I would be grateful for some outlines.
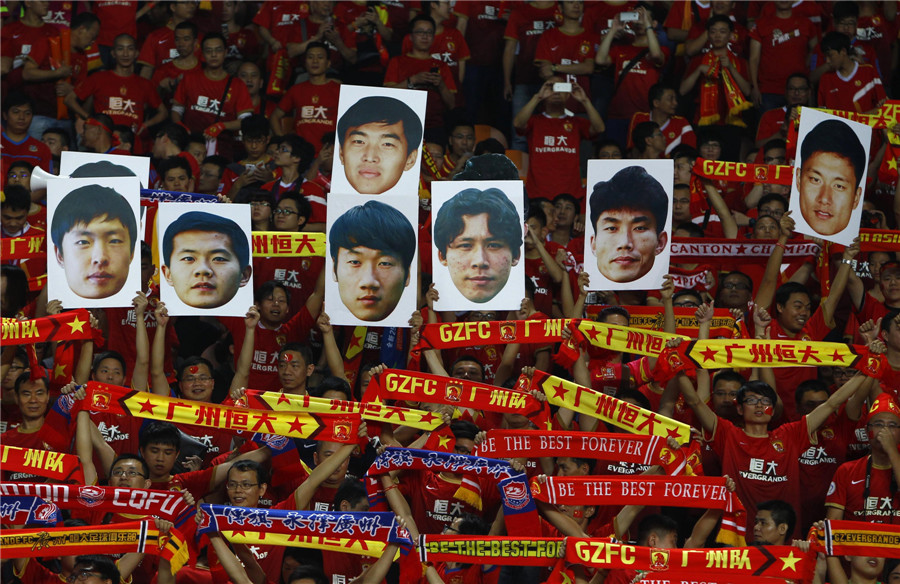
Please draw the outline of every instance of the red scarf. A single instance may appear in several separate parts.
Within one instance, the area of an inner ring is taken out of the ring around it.
[[[740,117],[740,113],[754,106],[745,99],[728,68],[722,66],[719,57],[712,51],[708,51],[701,60],[701,64],[709,66],[700,91],[700,113],[699,126],[714,125],[722,119],[719,111],[720,91],[724,91],[725,103],[727,110],[725,124],[743,127],[747,126]],[[729,51],[727,57],[734,64],[735,58]]]
[[[560,342],[562,330],[572,319],[541,319],[543,320],[458,322],[441,324],[433,323],[424,325],[420,330],[420,340],[414,348],[415,352],[436,348],[445,349],[478,345],[519,343],[534,344],[546,344]]]
[[[79,459],[76,455],[42,450],[23,448],[12,446],[0,445],[0,463],[5,471],[28,473],[33,475],[40,476],[62,483],[84,484],[84,477],[82,467]]]

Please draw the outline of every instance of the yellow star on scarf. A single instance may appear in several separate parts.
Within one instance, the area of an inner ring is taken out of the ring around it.
[[[792,570],[796,572],[796,568],[795,566],[798,562],[802,560],[802,557],[793,557],[793,551],[791,551],[788,557],[778,558],[784,563],[783,570],[790,568]]]
[[[439,443],[439,447],[442,448],[449,448],[450,438],[449,436],[440,436],[438,437]]]
[[[65,376],[66,364],[56,364],[54,368],[54,378],[62,378]]]
[[[71,327],[71,333],[74,333],[76,330],[83,333],[83,325],[88,323],[85,321],[81,321],[77,316],[72,322],[67,325]]]
[[[895,171],[898,169],[898,165],[897,160],[896,158],[890,158],[888,161],[888,168]]]

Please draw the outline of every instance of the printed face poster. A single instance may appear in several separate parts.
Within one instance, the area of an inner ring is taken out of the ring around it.
[[[325,268],[325,309],[333,324],[350,326],[371,325],[398,327],[408,327],[409,318],[416,309],[417,285],[417,226],[418,198],[396,195],[373,198],[333,194],[329,195],[327,215],[327,244]]]
[[[365,87],[342,85],[340,91],[336,140],[337,152],[334,161],[331,192],[343,194],[379,195],[390,194],[417,195],[427,94],[423,91]]]
[[[216,316],[243,316],[253,303],[251,231],[250,209],[248,205],[212,205],[193,203],[160,203],[157,214],[160,267],[160,295],[171,316],[211,315]]]
[[[48,181],[48,223],[52,248],[48,250],[48,298],[60,300],[65,308],[129,307],[136,292],[144,290],[144,283],[140,283],[139,212],[140,183],[136,177],[86,178]]]
[[[432,183],[433,279],[440,296],[434,308],[440,311],[501,310],[518,309],[525,294],[523,185],[521,181],[452,181]]]
[[[809,108],[802,108],[798,136],[797,155],[789,205],[797,232],[844,245],[850,245],[859,232],[872,128],[868,126]]]
[[[138,156],[116,155],[71,151],[65,151],[61,153],[60,168],[60,176],[76,178],[136,176],[144,189],[149,188],[150,158],[145,156]]]
[[[587,218],[585,232],[584,266],[590,277],[590,290],[644,290],[659,289],[669,269],[672,195],[674,168],[672,160],[590,160],[588,164],[587,197]]]

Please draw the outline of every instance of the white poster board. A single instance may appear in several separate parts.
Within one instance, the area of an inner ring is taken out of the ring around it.
[[[150,158],[145,156],[131,156],[72,151],[63,151],[61,155],[60,168],[60,177],[71,177],[75,178],[84,177],[115,176],[128,176],[128,170],[140,180],[143,189],[149,188]]]

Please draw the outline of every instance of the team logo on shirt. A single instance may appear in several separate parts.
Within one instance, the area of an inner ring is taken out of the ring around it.
[[[668,134],[668,138],[671,140],[672,138],[673,140],[675,136],[675,132],[674,131],[670,131]]]
[[[306,271],[308,271],[311,265],[311,261],[309,259],[305,258],[301,260],[301,268]]]
[[[448,41],[446,44],[448,50],[450,51],[454,51],[455,49],[455,43],[451,42],[453,41]]]
[[[279,346],[283,345],[287,342],[286,335],[276,335],[276,342]],[[285,355],[285,357],[292,357],[292,355]]]
[[[93,507],[98,505],[102,502],[103,496],[103,492],[100,488],[92,486],[84,486],[78,488],[77,500],[88,507]]]
[[[822,430],[821,431],[821,436],[826,440],[832,440],[834,437],[834,433],[832,429],[830,428],[826,428]]]
[[[36,152],[37,150],[37,149],[36,145],[33,144],[29,146],[29,151],[32,152]]]
[[[511,341],[515,340],[515,324],[511,322],[505,322],[500,325],[500,329],[501,339],[505,341]]]
[[[496,360],[497,356],[496,348],[495,350],[494,347],[486,347],[485,350],[486,355],[487,354],[488,358],[492,360]]]
[[[463,389],[462,385],[457,384],[453,383],[448,383],[445,388],[445,399],[449,401],[458,402],[460,401]]]
[[[669,550],[653,548],[650,553],[651,562],[649,567],[651,570],[658,571],[667,570],[669,566],[669,562],[670,554]]]
[[[581,55],[585,56],[589,53],[591,46],[591,45],[590,41],[584,40],[579,48],[579,51]]]
[[[568,122],[565,122],[563,127],[566,132],[572,132],[574,128],[574,127],[572,123],[567,121]]]
[[[320,98],[317,94],[312,96],[311,100],[313,104],[318,104],[320,100]]]
[[[782,441],[780,440],[774,440],[770,442],[773,448],[773,449],[780,453],[784,451],[784,446]]]
[[[854,83],[854,84],[856,87],[860,87],[861,85],[861,80],[856,80]]]

